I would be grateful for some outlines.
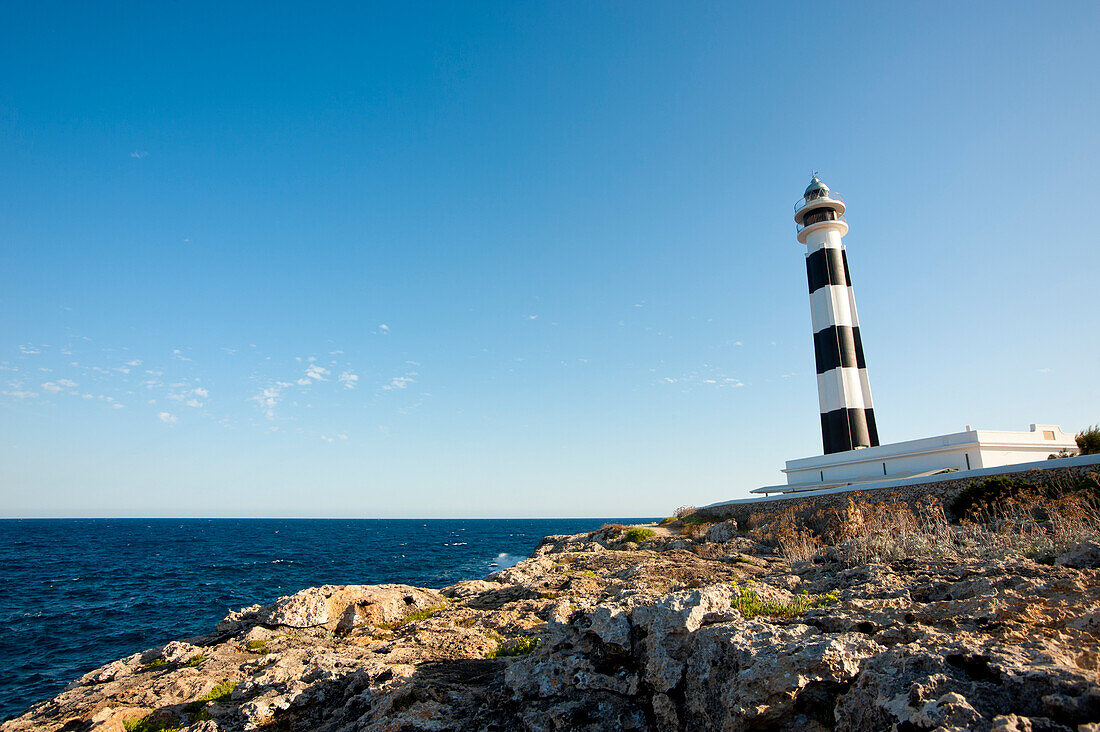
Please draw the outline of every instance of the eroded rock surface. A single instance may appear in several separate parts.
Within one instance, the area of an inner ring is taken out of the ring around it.
[[[715,525],[699,539],[662,534],[634,549],[611,529],[585,535],[547,537],[530,559],[481,580],[465,581],[439,591],[399,585],[320,587],[229,614],[210,636],[175,642],[107,664],[74,682],[65,692],[1,726],[0,730],[106,730],[176,728],[206,732],[260,729],[307,730],[785,730],[1087,730],[1100,721],[1100,581],[1094,546],[1085,546],[1053,566],[1010,555],[991,561],[913,558],[889,564],[843,565],[828,551],[794,569],[769,549],[748,538],[732,523]]]

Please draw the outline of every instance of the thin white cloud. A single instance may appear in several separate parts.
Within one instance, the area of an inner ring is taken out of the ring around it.
[[[329,373],[329,370],[316,364],[311,364],[306,371],[306,377],[316,380],[325,380],[324,376]]]
[[[277,382],[273,385],[262,389],[260,393],[252,397],[249,397],[249,401],[255,401],[263,412],[267,419],[272,420],[275,418],[275,409],[281,401],[283,390],[292,384],[286,382]]]
[[[384,324],[380,324],[378,327],[379,331],[384,334],[388,334],[390,333],[390,329],[388,325]]]
[[[178,422],[178,418],[174,415],[168,412],[159,412],[157,416],[159,420],[163,423],[169,424],[173,424]]]
[[[137,359],[126,362],[126,365],[132,367],[136,367],[142,365],[142,361]]]
[[[183,361],[190,361],[193,360],[183,355],[182,350],[177,348],[172,351],[173,358]]]
[[[52,393],[57,393],[63,390],[64,387],[52,381],[47,381],[49,382],[44,382],[41,386],[42,390]]]
[[[346,389],[354,389],[359,378],[359,376],[349,371],[343,371],[338,378],[339,382],[343,384]]]
[[[411,375],[402,376],[393,378],[390,383],[383,386],[383,390],[398,390],[407,388],[410,383],[415,383],[415,379]]]
[[[30,344],[26,344],[18,346],[20,353],[24,355],[33,355],[41,353],[41,349]]]
[[[536,320],[539,316],[536,314],[530,314],[526,316],[526,319],[530,321]]]
[[[143,150],[135,150],[130,153],[129,157],[136,159],[142,159],[148,156],[148,152]]]
[[[27,391],[20,388],[14,388],[16,389],[2,391],[1,394],[19,399],[29,399],[38,397],[38,393]]]

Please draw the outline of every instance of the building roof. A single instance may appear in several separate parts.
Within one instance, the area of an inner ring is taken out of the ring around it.
[[[829,192],[830,189],[819,179],[815,172],[811,181],[804,193],[804,196],[808,197],[812,192],[821,191]]]

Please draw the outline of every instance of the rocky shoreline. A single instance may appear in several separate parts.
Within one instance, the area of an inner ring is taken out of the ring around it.
[[[1086,540],[1052,562],[1003,551],[988,557],[936,551],[884,561],[853,562],[841,534],[803,560],[792,559],[767,526],[744,531],[731,521],[702,526],[680,521],[645,529],[611,526],[589,534],[546,537],[530,558],[491,576],[436,590],[400,585],[319,587],[229,614],[209,636],[175,642],[121,659],[85,675],[56,697],[0,726],[0,730],[94,730],[105,732],[280,730],[803,730],[1100,730],[1100,547]]]

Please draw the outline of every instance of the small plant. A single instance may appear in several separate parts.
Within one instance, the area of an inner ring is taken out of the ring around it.
[[[676,516],[670,516],[661,520],[658,524],[660,526],[664,526],[672,523],[678,520]]]
[[[998,501],[1015,500],[1029,487],[1003,476],[998,475],[987,478],[980,483],[969,485],[958,494],[951,503],[949,511],[957,517],[964,517],[975,510],[980,510]]]
[[[217,685],[203,696],[187,704],[184,709],[190,714],[199,713],[208,702],[223,702],[229,700],[236,685],[235,682],[229,682],[228,681]]]
[[[164,718],[152,719],[153,715],[149,715],[143,718],[131,720],[127,720],[123,722],[123,729],[127,732],[176,732],[182,728],[177,723]]]
[[[435,615],[446,607],[442,604],[419,611],[411,613],[396,621],[389,623],[380,623],[375,626],[383,630],[395,630],[406,624],[427,619]]]
[[[204,654],[200,653],[188,659],[185,665],[189,667],[195,667],[201,664],[205,659]]]
[[[1091,455],[1100,454],[1100,426],[1095,425],[1087,428],[1074,437],[1081,455]]]
[[[696,513],[680,518],[680,523],[684,526],[701,526],[710,524],[714,522]]]
[[[751,585],[743,587],[733,584],[733,588],[737,594],[732,604],[744,617],[752,617],[757,616],[787,618],[800,616],[810,609],[823,607],[840,602],[834,594],[815,595],[801,594],[794,597],[791,602],[787,603],[762,599]]]
[[[259,654],[266,654],[271,652],[267,647],[266,640],[250,640],[246,645],[246,650],[252,653]]]
[[[503,657],[516,657],[528,655],[538,647],[540,641],[537,636],[523,636],[512,641],[500,644],[496,650],[490,652],[486,657],[491,659]]]
[[[155,670],[167,666],[168,662],[162,658],[158,658],[144,665],[139,668],[137,672],[142,673]]]
[[[623,537],[624,541],[632,542],[640,544],[650,540],[656,533],[651,529],[640,527],[633,527],[626,532]]]

